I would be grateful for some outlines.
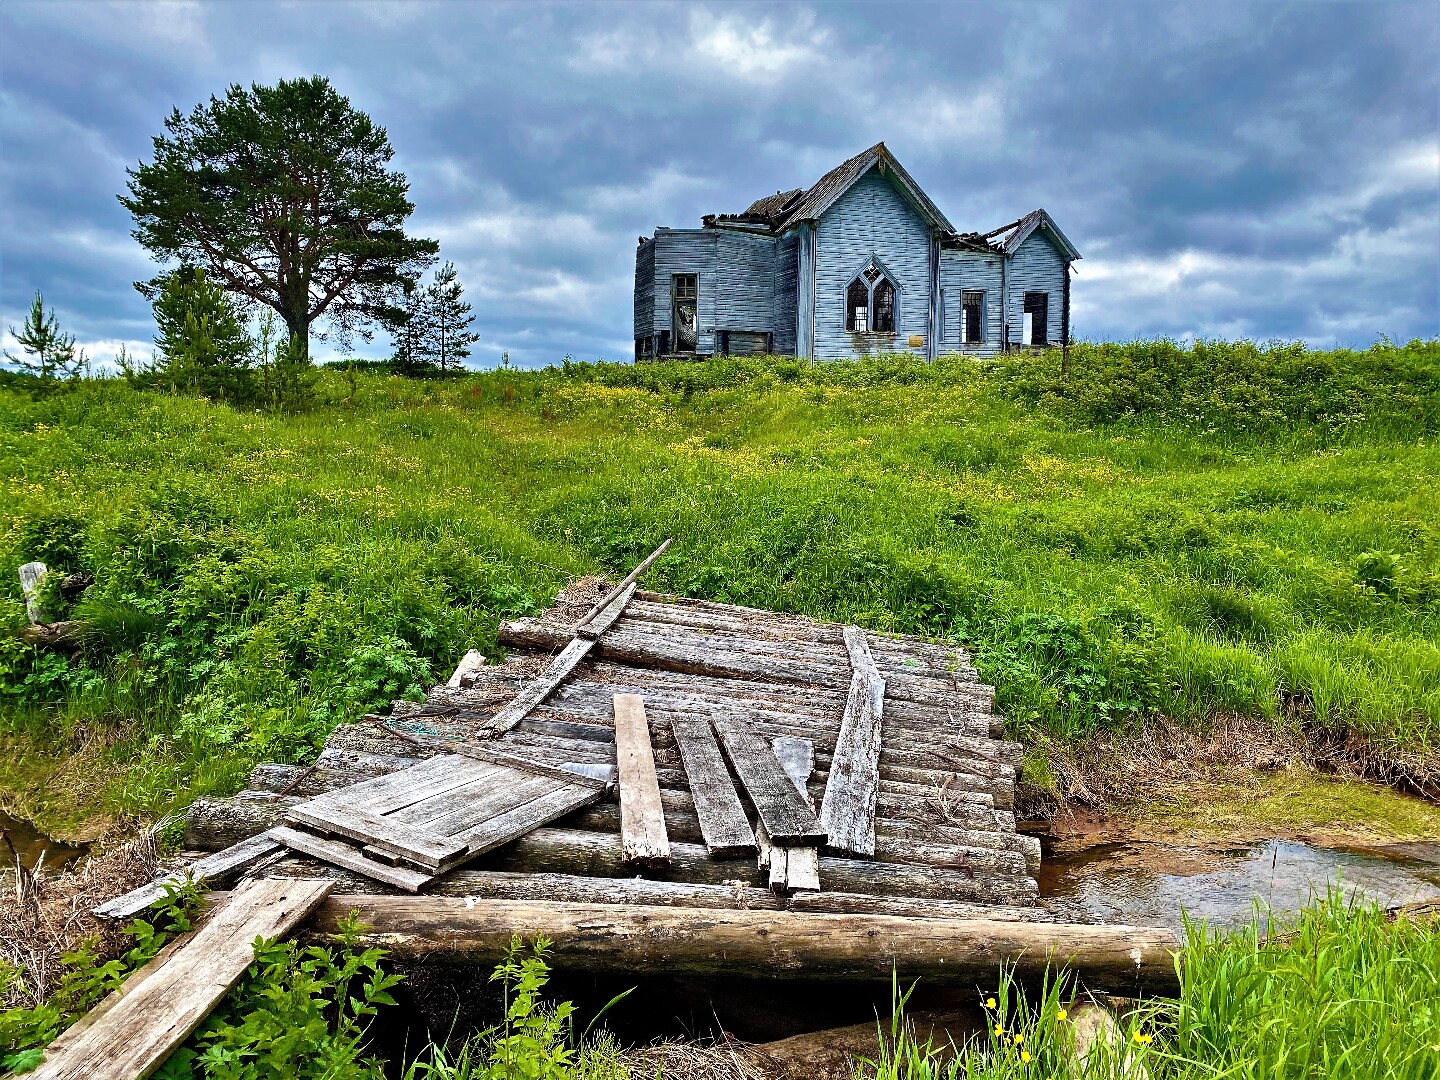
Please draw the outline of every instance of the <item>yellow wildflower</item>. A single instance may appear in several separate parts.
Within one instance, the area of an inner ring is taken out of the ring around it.
[[[985,1008],[989,1009],[993,1009],[997,1007],[997,1000],[992,996],[987,999],[985,1003]]]
[[[994,1033],[997,1037],[1004,1035],[1004,1030],[1003,1025],[997,1023],[994,1028]]]
[[[1057,1020],[1062,1022],[1068,1019],[1068,1010],[1062,1008],[1057,1011]]]
[[[1027,1063],[1028,1064],[1031,1060],[1031,1054],[1027,1051],[1022,1051],[1020,1056],[1023,1063]]]
[[[1013,1041],[1014,1045],[1019,1045],[1023,1043],[1024,1037],[1022,1033],[1016,1033],[1013,1037]]]

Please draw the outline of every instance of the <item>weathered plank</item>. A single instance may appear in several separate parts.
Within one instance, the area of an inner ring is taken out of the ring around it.
[[[147,909],[163,897],[167,886],[182,884],[188,877],[200,885],[216,882],[236,875],[284,849],[279,841],[268,831],[244,839],[226,849],[216,852],[196,861],[184,872],[165,874],[154,880],[93,909],[95,916],[113,919],[128,919]]]
[[[1173,930],[1157,928],[797,912],[495,900],[470,904],[459,898],[346,895],[325,902],[312,924],[311,934],[324,941],[351,907],[368,929],[362,941],[386,947],[394,958],[491,965],[503,958],[514,936],[542,936],[554,943],[550,958],[557,970],[616,971],[637,974],[756,975],[767,979],[924,980],[927,985],[990,986],[1007,966],[1022,981],[1038,980],[1065,966],[1093,990],[1134,996],[1146,992],[1174,993],[1178,985],[1175,957],[1181,945]]]
[[[381,815],[370,813],[350,804],[332,805],[317,809],[313,803],[302,803],[289,809],[286,814],[286,823],[302,825],[325,834],[339,834],[369,846],[406,859],[424,868],[436,870],[464,853],[467,845],[457,839],[439,836]]]
[[[843,632],[853,669],[848,698],[822,801],[820,819],[832,849],[870,858],[875,852],[875,820],[880,781],[880,762],[885,684],[871,658],[863,630],[848,625]]]
[[[544,672],[525,686],[514,699],[497,712],[487,725],[487,730],[493,734],[507,731],[522,721],[534,707],[538,705],[558,687],[595,645],[595,640],[572,638],[552,661]]]
[[[282,826],[273,830],[276,837],[290,849],[322,860],[328,864],[355,871],[377,881],[383,882],[412,893],[417,893],[434,879],[434,875],[403,867],[392,865],[369,858],[360,850],[344,842],[325,839],[310,833]]]
[[[733,714],[716,710],[710,718],[734,770],[744,786],[772,842],[776,844],[817,845],[825,843],[824,831],[811,808],[781,767],[773,751],[746,722]]]
[[[355,810],[375,816],[388,814],[408,806],[465,786],[489,773],[488,767],[466,757],[454,754],[447,754],[423,760],[411,766],[319,796],[305,805],[311,814],[324,814],[336,810]]]
[[[676,715],[671,721],[706,846],[713,858],[722,858],[755,853],[756,849],[755,837],[722,757],[710,723],[700,717]]]
[[[598,610],[575,628],[575,636],[583,639],[594,640],[598,638],[607,630],[624,614],[637,586],[632,582],[604,607]]]
[[[187,943],[136,982],[127,983],[120,997],[99,1019],[49,1053],[46,1060],[31,1076],[37,1080],[138,1080],[151,1074],[203,1019],[252,963],[254,939],[283,937],[314,910],[330,891],[332,881],[322,880],[258,880],[243,884]]]
[[[601,616],[621,594],[625,593],[626,603],[634,593],[634,584],[643,573],[660,558],[672,543],[672,538],[666,538],[655,550],[633,569],[621,581],[596,603],[577,625],[577,631],[581,628],[589,626]]]
[[[482,822],[475,826],[455,834],[453,838],[465,844],[464,857],[468,859],[505,844],[600,798],[603,789],[576,784],[558,787],[511,810]]]
[[[643,697],[617,694],[614,698],[616,752],[619,775],[622,848],[626,862],[665,866],[671,859],[664,811],[657,779],[649,725],[645,714]]]

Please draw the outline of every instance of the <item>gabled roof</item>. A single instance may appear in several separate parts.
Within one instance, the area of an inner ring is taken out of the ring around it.
[[[777,235],[801,222],[817,219],[872,168],[877,166],[894,180],[922,216],[932,227],[953,234],[953,226],[881,142],[847,160],[828,172],[809,188],[782,192],[757,200],[741,215],[707,215],[704,220],[707,225],[742,224],[765,224]]]
[[[1017,220],[990,232],[978,235],[971,234],[970,238],[982,240],[995,249],[1007,255],[1013,255],[1022,243],[1038,228],[1045,228],[1053,240],[1069,260],[1078,260],[1083,257],[1058,227],[1048,213],[1042,208],[1037,209]]]

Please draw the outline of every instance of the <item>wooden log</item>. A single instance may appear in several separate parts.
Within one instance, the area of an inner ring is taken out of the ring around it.
[[[1021,905],[1036,903],[1039,891],[1031,877],[996,873],[980,868],[961,869],[820,856],[819,875],[829,889],[842,892]],[[636,871],[624,862],[619,835],[553,828],[539,829],[484,857],[476,868],[517,872],[555,872],[597,877],[627,877]],[[712,858],[703,845],[672,842],[670,868],[643,871],[644,876],[665,880],[717,884],[735,881],[754,886],[767,884],[752,858]]]
[[[185,1040],[253,962],[255,939],[283,937],[313,911],[331,889],[330,880],[305,881],[262,880],[246,883],[225,898],[223,907],[159,967],[147,970],[138,982],[128,982],[117,1001],[98,1020],[47,1053],[46,1061],[30,1075],[37,1080],[133,1080],[150,1075]]]
[[[166,887],[182,884],[187,878],[199,885],[224,881],[254,867],[284,850],[282,844],[267,832],[245,839],[230,847],[193,862],[184,872],[167,873],[148,883],[94,908],[92,913],[98,917],[112,919],[128,919],[147,909],[165,896]]]
[[[747,975],[773,979],[915,980],[968,987],[992,984],[1006,964],[1022,979],[1035,981],[1064,964],[1094,990],[1134,996],[1144,992],[1176,992],[1177,936],[1169,929],[881,916],[497,900],[471,904],[456,898],[349,895],[322,904],[306,936],[326,940],[352,908],[367,928],[364,943],[385,946],[393,958],[492,965],[502,959],[514,936],[543,936],[554,943],[549,959],[557,969],[645,974]]]
[[[89,625],[86,620],[67,620],[48,624],[28,624],[19,628],[15,633],[24,643],[40,648],[72,651],[82,644]]]
[[[710,854],[716,858],[753,854],[756,850],[755,837],[723,760],[710,723],[700,717],[672,717],[672,726],[682,758],[701,831]]]
[[[473,685],[481,670],[486,665],[486,659],[478,650],[472,649],[465,654],[445,685],[451,688],[467,688]]]
[[[807,800],[786,775],[772,749],[743,720],[731,713],[717,711],[711,716],[711,721],[734,771],[744,785],[771,840],[774,844],[816,846],[825,842],[825,834]]]
[[[856,627],[845,627],[843,633],[853,669],[846,706],[834,755],[831,761],[819,818],[828,836],[827,844],[835,850],[870,858],[875,852],[875,820],[880,778],[880,761],[885,684],[871,658],[863,631]]]
[[[242,794],[238,796],[218,799],[197,798],[186,811],[184,846],[190,850],[214,851],[224,849],[265,831],[280,823],[286,810],[302,800],[295,796],[280,797],[270,793]]]
[[[646,717],[642,698],[634,695],[614,695],[616,750],[619,778],[619,797],[623,857],[626,862],[662,866],[670,862],[670,854],[664,808],[657,779],[649,726]]]
[[[806,892],[783,898],[766,889],[738,883],[718,884],[665,881],[635,877],[590,877],[561,873],[457,869],[433,881],[424,891],[428,895],[477,899],[542,900],[611,904],[634,904],[683,907],[785,910],[898,915],[920,918],[980,918],[1027,922],[1055,920],[1053,914],[1043,907],[1022,907],[944,900],[832,892]],[[336,876],[335,894],[377,892],[377,882],[359,873],[348,873],[308,860],[288,858],[275,863],[271,871],[278,876],[301,877]]]

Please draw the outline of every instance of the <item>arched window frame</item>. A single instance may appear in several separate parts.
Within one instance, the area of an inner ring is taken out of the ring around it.
[[[846,282],[844,292],[844,326],[849,333],[898,333],[902,289],[898,281],[881,260],[873,254],[858,266]],[[879,331],[874,329],[875,313],[875,291],[881,281],[888,281],[894,293],[893,327],[889,330]],[[851,288],[858,283],[866,289],[866,329],[860,332],[855,329],[849,299]],[[866,275],[872,267],[881,275],[871,281]]]

